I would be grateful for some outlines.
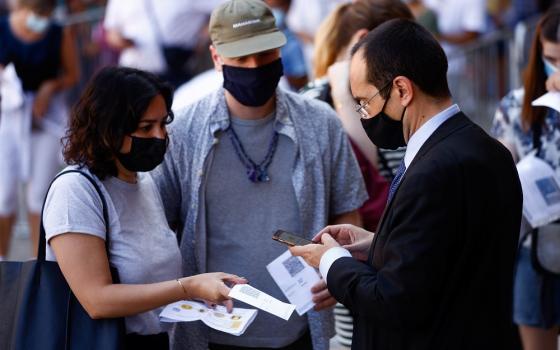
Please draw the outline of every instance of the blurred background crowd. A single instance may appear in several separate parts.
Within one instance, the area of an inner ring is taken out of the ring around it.
[[[174,110],[193,103],[221,86],[222,75],[214,70],[209,51],[208,21],[212,10],[225,0],[51,0],[0,0],[0,17],[13,13],[14,22],[21,18],[27,27],[40,35],[52,20],[62,25],[62,31],[46,46],[23,45],[27,55],[48,55],[49,48],[62,46],[60,60],[62,71],[57,86],[33,86],[33,77],[23,78],[7,65],[0,79],[3,113],[27,102],[16,97],[18,90],[34,92],[36,101],[29,107],[35,113],[48,114],[46,104],[64,111],[75,102],[87,82],[100,68],[110,65],[130,66],[154,73],[170,82],[175,88]],[[510,91],[523,85],[523,71],[528,62],[529,50],[537,21],[544,12],[554,4],[555,0],[403,0],[418,22],[431,31],[441,43],[449,58],[448,77],[453,99],[460,103],[461,109],[486,130],[490,130],[499,101]],[[386,6],[375,7],[375,3],[386,3],[398,0],[264,0],[272,9],[278,25],[289,40],[281,51],[284,74],[280,84],[282,88],[303,93],[330,103],[337,110],[352,141],[358,160],[365,157],[364,164],[374,164],[381,175],[390,181],[405,151],[370,150],[371,144],[364,136],[357,118],[340,109],[335,102],[342,102],[345,94],[337,82],[347,79],[347,68],[337,63],[346,60],[350,45],[364,35],[359,30],[373,28],[388,17],[407,17],[405,13],[383,14],[376,10],[390,8]],[[23,169],[12,180],[15,185],[17,176],[30,180],[26,203],[18,205],[18,213],[30,212],[28,222],[22,214],[19,220],[10,215],[11,207],[19,203],[16,196],[4,196],[8,203],[0,203],[0,258],[23,259],[30,257],[36,251],[28,237],[36,237],[38,217],[43,194],[40,190],[33,192],[33,183],[46,183],[63,165],[56,156],[59,136],[39,138],[36,149],[11,151],[5,147],[1,159],[29,156],[32,160],[30,169]],[[25,192],[20,188],[14,189],[11,180],[0,179],[0,191]],[[56,73],[44,65],[35,69],[47,78]],[[57,135],[56,120],[49,126],[46,117],[44,128]],[[9,233],[15,226],[15,237],[9,250]],[[32,20],[24,16],[26,8],[34,13]],[[9,141],[0,134],[0,148]],[[8,39],[0,37],[0,45],[8,45]],[[48,5],[41,12],[43,3],[53,3],[53,11]],[[373,228],[377,222],[363,222]],[[375,198],[375,189],[371,189],[370,197]],[[19,138],[18,134],[10,132],[10,137]],[[10,122],[3,114],[1,122]],[[34,132],[30,137],[43,137]],[[377,210],[373,202],[371,211]],[[34,40],[32,32],[29,42]]]
[[[177,88],[176,108],[196,100],[221,83],[221,77],[211,71],[212,63],[208,49],[210,43],[207,28],[210,13],[222,0],[193,1],[161,0],[59,0],[51,17],[73,31],[81,74],[78,82],[71,90],[68,99],[70,105],[96,70],[106,65],[117,64],[139,68],[166,77]],[[521,85],[521,72],[525,64],[531,36],[538,16],[553,4],[555,0],[403,0],[419,22],[433,32],[443,45],[450,61],[449,78],[454,97],[463,104],[463,109],[471,115],[481,116],[479,122],[487,128],[490,124],[496,104],[507,91]],[[352,2],[348,0],[265,0],[274,11],[277,22],[290,40],[282,50],[285,78],[281,86],[298,91],[309,82],[326,74],[325,57],[317,57],[316,53],[328,49],[314,45],[319,38],[328,34],[321,32],[320,25],[340,4]],[[19,0],[0,0],[0,15],[6,15]]]

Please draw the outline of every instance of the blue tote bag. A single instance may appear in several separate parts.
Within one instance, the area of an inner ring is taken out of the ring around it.
[[[0,349],[21,350],[79,350],[105,350],[122,349],[124,344],[125,331],[123,318],[92,320],[72,292],[57,263],[45,260],[46,238],[41,216],[40,237],[37,260],[22,262],[0,262]],[[106,227],[106,248],[109,248],[109,221],[106,201],[95,180],[89,175],[78,170],[69,170],[59,174],[55,179],[65,174],[75,172],[79,173],[92,183],[100,197],[103,204],[103,214]],[[118,273],[112,268],[113,283],[118,283]]]

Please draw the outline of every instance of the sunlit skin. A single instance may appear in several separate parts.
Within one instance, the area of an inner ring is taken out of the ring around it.
[[[542,56],[550,62],[557,67],[560,67],[560,43],[556,43],[544,40],[542,42],[543,51],[542,49]]]
[[[357,102],[364,101],[368,101],[373,95],[378,94],[374,98],[370,100],[366,108],[369,116],[373,117],[381,111],[385,103],[384,112],[392,119],[399,120],[403,114],[403,110],[407,106],[402,103],[409,103],[412,97],[408,97],[403,100],[402,91],[393,87],[400,87],[404,85],[408,92],[412,88],[410,80],[404,77],[396,77],[390,85],[390,97],[385,105],[386,100],[378,92],[380,87],[375,87],[372,83],[367,80],[367,67],[366,62],[363,56],[363,49],[357,52],[351,59],[350,72],[349,78],[351,91],[352,95]],[[410,127],[406,115],[403,119],[405,141],[408,142],[410,134]]]
[[[137,128],[131,135],[132,136],[143,138],[154,138],[165,139],[167,132],[166,127],[168,116],[167,106],[164,99],[161,95],[158,95],[153,98],[141,119]],[[137,174],[138,173],[127,170],[116,158],[115,162],[118,172],[117,177],[122,180],[131,183],[135,183]],[[132,138],[129,136],[124,136],[123,143],[120,152],[126,154],[130,152],[131,148]]]
[[[560,43],[556,43],[544,40],[542,40],[542,56],[557,68],[560,68]],[[546,82],[546,87],[547,91],[560,91],[560,73],[558,71],[548,78]]]

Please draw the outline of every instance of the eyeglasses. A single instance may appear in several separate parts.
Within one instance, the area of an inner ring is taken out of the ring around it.
[[[370,102],[385,89],[393,82],[391,80],[390,82],[386,84],[380,89],[371,97],[366,101],[362,100],[359,101],[359,104],[356,105],[355,111],[361,115],[359,116],[363,119],[367,119],[371,118],[371,117],[367,111],[367,107],[368,107]]]

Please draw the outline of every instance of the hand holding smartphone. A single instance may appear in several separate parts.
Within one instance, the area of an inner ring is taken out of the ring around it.
[[[309,244],[315,244],[315,242],[294,233],[282,230],[278,230],[273,234],[272,239],[290,246],[301,246]]]

